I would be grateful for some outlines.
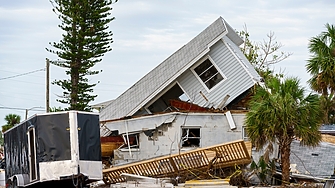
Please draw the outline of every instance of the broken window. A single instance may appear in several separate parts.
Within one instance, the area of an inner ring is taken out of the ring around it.
[[[128,149],[139,148],[139,134],[137,133],[138,134],[133,134],[123,135],[124,142],[126,142],[119,148]]]
[[[223,80],[223,76],[222,76],[214,65],[210,60],[211,59],[206,59],[204,62],[197,66],[194,70],[195,72],[199,77],[202,81],[207,87],[209,89],[213,88],[216,85],[221,81]]]
[[[182,130],[182,137],[181,139],[182,143],[182,147],[200,147],[200,138],[201,140],[200,133],[200,128],[189,128],[183,127]]]

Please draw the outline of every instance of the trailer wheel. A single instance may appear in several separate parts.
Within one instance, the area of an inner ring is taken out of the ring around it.
[[[12,184],[11,180],[7,180],[7,184],[6,182],[7,188],[12,188]]]
[[[15,177],[14,180],[12,184],[12,188],[18,188],[17,181],[17,179]]]

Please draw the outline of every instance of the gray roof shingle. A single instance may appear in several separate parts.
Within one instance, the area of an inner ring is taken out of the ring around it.
[[[296,140],[291,143],[291,153],[290,160],[291,164],[297,164],[296,168],[300,174],[309,174],[316,177],[327,177],[333,174],[334,170],[335,160],[334,155],[335,157],[335,145],[330,143],[325,142],[321,142],[317,147],[313,148],[305,146],[301,146],[299,141]]]

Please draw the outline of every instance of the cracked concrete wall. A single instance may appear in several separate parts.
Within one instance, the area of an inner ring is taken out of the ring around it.
[[[153,158],[160,156],[172,154],[197,148],[198,147],[181,147],[181,133],[182,127],[200,127],[200,147],[205,147],[223,143],[243,139],[242,131],[244,123],[245,114],[232,114],[232,116],[236,125],[236,129],[231,130],[225,114],[219,113],[201,113],[199,114],[188,114],[178,115],[173,122],[156,128],[156,130],[151,137],[146,136],[143,131],[139,133],[139,148],[130,150],[126,149],[114,151],[114,165],[119,165],[131,162]]]

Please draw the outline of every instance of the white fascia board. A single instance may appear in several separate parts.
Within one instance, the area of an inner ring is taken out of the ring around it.
[[[67,111],[62,111],[56,112],[40,113],[36,114],[31,117],[38,116],[48,116],[56,114],[60,114],[73,113],[88,114],[92,114],[99,115],[99,113],[94,112],[80,111],[74,110],[71,110]]]
[[[229,126],[230,126],[231,130],[237,129],[236,128],[236,126],[231,113],[230,111],[227,111],[225,114],[227,118]]]
[[[224,44],[229,50],[233,55],[235,58],[240,64],[250,77],[251,79],[255,84],[259,82],[253,77],[253,76],[248,69],[236,54],[235,52],[225,40],[227,40],[232,41],[227,37],[223,38],[222,40]],[[251,64],[250,64],[249,62],[250,66],[252,66]],[[254,67],[250,67],[252,68]]]
[[[95,115],[99,115],[99,113],[95,112],[79,111],[71,111],[69,112],[74,112],[78,114],[82,114]]]
[[[244,41],[243,40],[234,30],[229,24],[228,22],[227,22],[222,18],[224,25],[227,31],[228,34],[230,30],[232,32],[231,35],[234,35],[240,39],[239,41],[231,41],[238,46],[241,46],[239,45],[243,44]],[[227,36],[229,39],[229,35],[228,37],[229,33]]]
[[[119,134],[129,133],[133,133],[142,131],[146,130],[155,129],[164,123],[172,123],[175,119],[178,113],[179,112],[175,112],[173,113],[163,114],[148,116],[130,119],[117,121],[108,122],[103,126],[110,130],[118,130]]]
[[[137,111],[145,105],[163,90],[170,84],[175,80],[183,73],[191,67],[204,56],[210,51],[210,47],[223,38],[227,33],[227,27],[224,32],[207,45],[207,48],[201,53],[197,56],[191,61],[168,80],[158,89],[154,92],[148,97],[143,101],[129,113],[128,112],[127,116],[130,116],[137,112]]]

